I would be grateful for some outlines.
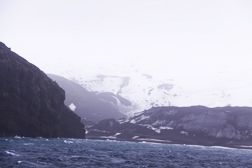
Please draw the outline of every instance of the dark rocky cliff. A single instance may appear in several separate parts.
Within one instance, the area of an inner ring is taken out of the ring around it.
[[[0,42],[0,136],[16,136],[14,135],[33,137],[60,137],[83,138],[85,137],[84,125],[80,122],[80,118],[64,105],[65,95],[64,90],[59,87],[57,83],[53,81],[44,73],[38,68],[10,50],[10,49]]]

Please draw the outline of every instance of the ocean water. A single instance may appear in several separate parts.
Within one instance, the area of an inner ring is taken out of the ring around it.
[[[127,167],[131,168],[138,167],[180,167],[195,167],[225,167],[229,168],[248,167],[252,167],[252,150],[246,149],[237,149],[217,147],[192,146],[188,145],[181,145],[165,144],[151,143],[123,142],[107,140],[56,139],[34,138],[24,138],[17,137],[13,138],[0,138],[0,167],[3,168],[10,167],[19,168],[40,167],[44,168],[51,167],[85,167],[89,168],[96,167],[114,167],[118,168],[123,167]]]

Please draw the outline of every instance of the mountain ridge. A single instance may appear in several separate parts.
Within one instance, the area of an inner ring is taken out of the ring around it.
[[[186,83],[182,85],[175,80],[166,78],[162,79],[157,78],[149,74],[144,73],[136,71],[131,71],[125,75],[97,75],[92,77],[92,79],[80,77],[84,75],[72,74],[68,74],[64,75],[68,79],[72,80],[78,83],[82,86],[89,91],[98,92],[110,92],[123,97],[132,102],[131,108],[128,108],[126,112],[129,117],[140,111],[149,109],[153,107],[166,106],[177,106],[179,107],[200,105],[210,107],[224,107],[229,105],[234,106],[251,106],[252,102],[252,91],[249,86],[251,86],[249,81],[246,83],[241,85],[237,83],[232,84],[228,81],[215,81],[221,83],[217,85],[211,83],[216,83],[213,81],[206,87],[205,86],[199,87],[196,85],[189,84],[189,86],[186,86]],[[124,79],[127,78],[127,85],[124,84]],[[193,83],[190,80],[189,83]]]
[[[154,107],[148,110],[143,111],[134,117],[117,120],[111,119],[104,120],[88,129],[87,137],[102,139],[107,139],[137,141],[148,141],[170,143],[190,144],[201,145],[208,145],[235,146],[244,145],[251,146],[252,134],[252,107],[230,107],[232,106],[211,108],[203,106],[179,107],[169,106],[171,107]]]

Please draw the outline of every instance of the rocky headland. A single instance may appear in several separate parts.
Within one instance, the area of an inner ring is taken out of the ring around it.
[[[10,50],[6,45],[0,42],[0,136],[13,136],[40,137],[57,138],[55,137],[80,138],[85,138],[85,131],[84,126],[80,121],[80,117],[78,116],[67,107],[64,105],[65,95],[64,91],[57,83],[50,79],[47,75],[34,65],[29,62]]]

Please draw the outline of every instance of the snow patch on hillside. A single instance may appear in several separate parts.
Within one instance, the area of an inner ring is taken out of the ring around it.
[[[252,78],[249,77],[250,67],[243,67],[243,69],[233,69],[233,67],[224,67],[222,68],[217,66],[209,68],[203,67],[191,67],[190,74],[187,74],[187,69],[183,70],[183,66],[179,67],[175,67],[164,61],[163,65],[155,66],[150,65],[143,68],[141,61],[124,60],[125,64],[121,65],[115,63],[111,64],[107,64],[103,62],[91,62],[84,64],[88,61],[83,58],[83,60],[79,60],[79,65],[69,62],[69,65],[61,65],[67,70],[64,72],[59,72],[59,74],[78,83],[89,91],[100,92],[111,92],[124,98],[132,102],[132,106],[126,107],[122,106],[117,99],[117,104],[122,112],[130,116],[134,115],[138,112],[149,109],[152,107],[165,106],[186,106],[201,105],[209,107],[221,107],[230,105],[233,106],[252,106]],[[205,73],[198,72],[200,68]],[[109,62],[110,60],[105,60]],[[76,66],[71,66],[72,64]]]
[[[73,111],[75,111],[76,107],[72,102],[69,106],[69,108]]]

